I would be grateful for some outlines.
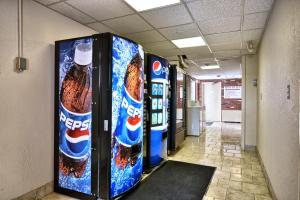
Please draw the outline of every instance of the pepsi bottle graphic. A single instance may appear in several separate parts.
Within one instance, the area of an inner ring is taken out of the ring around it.
[[[122,97],[116,129],[114,135],[113,146],[117,144],[117,153],[115,157],[115,161],[118,168],[123,169],[129,164],[133,167],[135,165],[139,155],[141,154],[142,148],[142,126],[143,118],[142,120],[143,102],[143,82],[142,78],[143,68],[143,59],[138,52],[131,60],[127,67],[122,90]]]
[[[92,62],[92,49],[91,44],[81,43],[76,46],[74,57],[74,64],[66,74],[61,84],[60,97],[60,114],[59,118],[60,122],[59,167],[60,171],[66,176],[73,175],[77,178],[82,177],[85,171],[90,152],[91,111],[92,91],[91,75],[90,66]]]

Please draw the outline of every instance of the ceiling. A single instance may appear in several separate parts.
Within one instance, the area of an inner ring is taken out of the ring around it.
[[[240,58],[241,55],[248,54],[246,42],[252,40],[256,48],[261,38],[274,0],[181,0],[181,3],[173,5],[141,12],[136,11],[123,0],[34,0],[37,2],[99,32],[112,32],[129,38],[143,45],[146,51],[165,57],[169,60],[178,60],[177,55],[186,54],[187,58],[198,62],[215,63],[215,58],[219,60]],[[178,49],[170,40],[179,39],[197,36],[203,36],[208,46],[201,47],[185,48]],[[236,67],[240,68],[240,61]],[[220,62],[220,64],[223,69],[222,63]]]
[[[194,78],[202,80],[215,79],[227,79],[238,78],[242,78],[241,63],[241,58],[232,58],[228,59],[225,59],[219,60],[219,65],[222,66],[218,69],[203,70],[198,66],[202,66],[208,63],[213,62],[213,60],[207,59],[195,59],[193,60],[195,64],[191,64],[185,71],[189,74],[191,74]]]

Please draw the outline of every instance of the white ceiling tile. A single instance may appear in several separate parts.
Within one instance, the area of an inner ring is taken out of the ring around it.
[[[134,11],[122,1],[118,0],[68,0],[67,2],[73,6],[92,16],[96,19],[100,21],[113,18],[135,13],[134,12]]]
[[[143,31],[150,30],[153,28],[148,24],[140,17],[136,14],[132,15],[131,15],[123,17],[112,19],[105,21],[103,21],[103,23],[117,31],[124,34],[129,33],[139,32]]]
[[[157,42],[151,43],[147,43],[143,45],[146,48],[150,50],[154,50],[153,51],[157,50],[172,49],[176,48],[176,46],[171,42],[166,40],[166,41]]]
[[[179,59],[177,55],[176,56],[172,56],[164,57],[169,61],[178,61]]]
[[[223,51],[215,52],[216,57],[219,58],[226,58],[235,57],[239,57],[241,54],[240,50],[231,50],[227,51]]]
[[[248,30],[253,29],[264,28],[268,15],[268,13],[267,12],[263,12],[261,13],[257,13],[246,15],[245,14],[244,19],[243,30]]]
[[[172,27],[160,29],[159,30],[165,37],[171,40],[177,39],[188,38],[193,37],[200,36],[200,33],[196,24],[185,24],[187,25],[183,25]]]
[[[93,29],[99,32],[99,33],[103,33],[107,32],[118,33],[113,30],[102,24],[98,22],[96,22],[94,23],[88,24],[86,25]]]
[[[135,41],[143,44],[146,43],[156,42],[160,41],[164,41],[166,39],[155,30],[150,30],[152,31],[147,31],[138,33],[128,34],[125,36]]]
[[[271,9],[273,2],[273,0],[246,0],[245,3],[245,11],[244,9],[245,14],[247,14],[259,12],[267,11]]]
[[[208,44],[212,46],[214,45],[229,44],[233,43],[237,43],[241,42],[241,35],[240,31],[236,31],[238,32],[233,32],[217,34],[207,35],[205,37],[207,40]]]
[[[181,5],[172,6],[143,12],[141,14],[144,18],[156,28],[162,28],[166,27],[179,25],[193,22],[188,12],[182,3]]]
[[[198,22],[198,24],[201,30],[204,35],[207,34],[222,33],[226,32],[239,31],[240,29],[241,20],[241,16],[234,16],[236,17],[223,18],[215,19],[203,20]]]
[[[196,63],[200,65],[209,64],[216,64],[216,60],[215,62],[214,58],[200,58],[196,56],[194,54],[192,55],[187,55],[188,59],[190,59],[194,61]]]
[[[188,3],[187,4],[187,5],[191,12],[194,18],[198,21],[212,19],[216,18],[218,19],[231,17],[236,16],[240,16],[241,14],[242,8],[241,0],[199,0],[201,1],[196,1]]]
[[[260,40],[261,37],[263,32],[263,29],[254,29],[256,30],[251,30],[243,31],[243,41],[256,40]]]
[[[50,8],[54,9],[55,10],[63,15],[64,15],[72,19],[81,23],[88,23],[96,21],[92,18],[79,11],[75,9],[69,5],[65,3],[61,2],[63,3],[59,3],[51,5]]]
[[[39,2],[45,5],[49,5],[50,4],[59,2],[61,0],[36,0],[34,1]]]
[[[159,50],[156,50],[151,52],[159,56],[166,57],[181,55],[184,54],[178,49],[163,49]]]
[[[186,54],[195,54],[204,55],[202,56],[206,57],[211,55],[211,53],[208,48],[207,46],[204,46],[200,47],[195,47],[185,48],[181,48],[181,51]]]
[[[219,51],[230,50],[239,50],[241,47],[241,43],[239,42],[235,42],[237,43],[232,43],[217,45],[212,45],[210,46],[213,52]]]

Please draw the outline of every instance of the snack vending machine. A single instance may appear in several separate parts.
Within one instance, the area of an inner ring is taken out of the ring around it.
[[[148,98],[149,103],[148,106],[148,112],[149,114],[147,126],[148,126],[146,136],[147,134],[146,145],[146,158],[145,162],[147,166],[145,171],[157,166],[161,164],[161,162],[167,158],[167,144],[169,117],[169,64],[167,60],[161,57],[151,54],[147,54],[146,59],[147,76]]]
[[[54,185],[55,191],[81,199],[112,199],[120,196],[137,186],[141,179],[143,163],[143,109],[144,79],[144,51],[140,45],[128,39],[108,33],[59,41],[55,42],[55,132]]]

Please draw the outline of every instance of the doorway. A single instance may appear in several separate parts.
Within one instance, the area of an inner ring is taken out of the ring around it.
[[[205,82],[203,83],[204,89],[204,98],[206,113],[206,122],[210,123],[213,122],[218,122],[222,121],[221,112],[221,82]]]

